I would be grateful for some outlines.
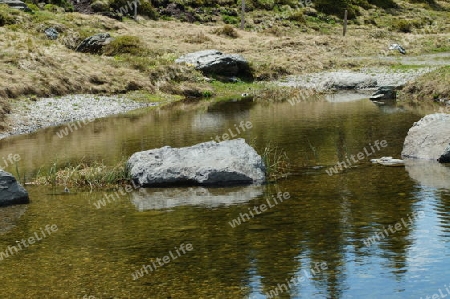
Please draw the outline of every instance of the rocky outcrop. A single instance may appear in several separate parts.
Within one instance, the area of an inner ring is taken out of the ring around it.
[[[5,4],[12,8],[15,8],[24,10],[28,11],[30,10],[26,4],[22,1],[18,0],[0,0],[0,5],[3,4]]]
[[[207,75],[231,76],[246,77],[250,77],[251,75],[250,67],[248,61],[240,55],[236,54],[224,54],[217,50],[205,50],[183,55],[174,61],[177,63],[189,65],[202,72]]]
[[[382,86],[378,88],[378,89],[375,93],[370,96],[370,100],[395,100],[396,98],[396,87],[394,86]]]
[[[0,206],[4,206],[16,204],[22,204],[29,203],[29,199],[27,191],[23,188],[11,174],[0,169]]]
[[[437,161],[436,160],[440,159],[440,162],[445,162],[449,156],[450,130],[450,114],[440,113],[436,113],[425,116],[411,127],[405,139],[402,153],[402,157]]]
[[[131,201],[139,211],[175,208],[179,206],[199,206],[213,208],[238,204],[247,202],[259,196],[263,195],[263,186],[252,185],[243,187],[229,188],[207,188],[198,186],[186,188],[166,188],[162,189],[156,188],[152,189],[146,188],[141,188],[135,192],[131,192]]]
[[[210,186],[252,184],[262,184],[265,180],[265,167],[261,157],[253,148],[246,143],[244,139],[236,139],[224,141],[219,143],[212,141],[198,144],[190,147],[178,148],[174,148],[167,146],[160,148],[136,153],[131,156],[127,163],[128,168],[132,179],[138,184],[144,187],[169,186],[182,185],[206,185]]]
[[[108,33],[99,33],[87,38],[81,42],[75,50],[75,51],[80,52],[87,53],[91,53],[93,54],[98,53],[101,51],[102,47],[110,43],[113,39]]]

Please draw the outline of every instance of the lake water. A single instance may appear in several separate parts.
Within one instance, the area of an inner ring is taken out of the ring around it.
[[[450,295],[450,182],[447,168],[436,164],[409,164],[405,167],[387,167],[371,164],[369,159],[390,156],[399,158],[406,133],[413,123],[423,117],[424,111],[399,105],[379,107],[367,99],[343,102],[316,101],[296,103],[264,104],[248,102],[188,105],[101,119],[82,127],[62,139],[55,134],[63,127],[50,128],[28,135],[0,140],[0,157],[18,153],[21,158],[17,166],[21,176],[28,176],[55,163],[94,159],[113,164],[137,151],[169,145],[175,147],[187,146],[206,141],[234,129],[242,121],[252,123],[252,128],[241,132],[235,137],[245,138],[260,154],[269,143],[286,150],[292,166],[292,175],[276,184],[233,188],[180,188],[136,190],[122,193],[79,190],[63,193],[63,187],[27,186],[31,200],[30,205],[2,208],[2,233],[0,237],[2,298],[253,298],[376,298],[421,298]],[[330,176],[330,168],[340,161],[347,165]],[[99,207],[99,200],[104,200],[114,195],[116,199]],[[5,169],[16,175],[16,167],[11,165]]]

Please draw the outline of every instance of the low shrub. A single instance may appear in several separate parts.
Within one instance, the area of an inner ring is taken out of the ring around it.
[[[138,56],[142,56],[146,55],[148,51],[144,47],[140,39],[136,36],[132,36],[124,35],[125,36],[120,36],[116,38],[109,44],[103,47],[103,54],[108,56],[112,56],[120,54],[130,54]]]
[[[15,20],[13,16],[12,16],[10,12],[10,8],[6,5],[2,5],[4,4],[0,5],[0,27],[3,26],[13,24],[15,23]]]
[[[236,38],[240,36],[233,26],[226,24],[228,25],[225,25],[221,28],[219,28],[215,30],[214,31],[215,34],[229,36],[227,37]]]

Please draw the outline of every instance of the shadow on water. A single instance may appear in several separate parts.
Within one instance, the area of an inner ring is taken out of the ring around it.
[[[211,140],[243,121],[252,121],[253,128],[239,133],[239,137],[252,142],[259,154],[270,141],[286,151],[293,166],[293,176],[277,183],[258,187],[145,189],[131,192],[90,192],[71,190],[70,197],[61,190],[43,186],[28,186],[31,203],[0,240],[0,252],[39,231],[48,224],[58,224],[58,231],[24,249],[2,257],[1,263],[4,298],[81,298],[85,295],[101,298],[266,298],[278,291],[278,298],[414,298],[434,294],[448,282],[450,194],[441,168],[435,171],[413,166],[391,168],[371,164],[369,159],[384,156],[399,157],[406,134],[411,125],[421,117],[420,113],[397,106],[386,109],[366,100],[335,103],[324,101],[262,105],[249,102],[219,104],[192,109],[186,106],[97,120],[61,139],[55,135],[61,127],[50,128],[30,135],[13,137],[0,142],[0,156],[18,152],[22,158],[18,165],[23,173],[29,175],[52,163],[56,157],[60,163],[84,158],[99,159],[112,164],[137,151],[168,145],[178,147]],[[349,160],[348,167],[330,174],[329,168],[361,152],[365,159]],[[377,149],[374,143],[385,139],[388,147]],[[180,251],[182,245],[192,244],[193,251]],[[400,228],[392,233],[388,227],[398,224]],[[290,194],[281,201],[279,194]]]

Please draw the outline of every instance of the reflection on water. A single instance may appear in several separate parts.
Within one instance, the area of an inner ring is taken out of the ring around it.
[[[199,187],[177,188],[143,188],[131,194],[133,203],[139,211],[154,209],[167,209],[185,205],[200,206],[208,208],[220,207],[222,204],[227,206],[247,202],[263,194],[263,186],[245,186],[247,187],[223,188],[211,188]]]
[[[86,192],[75,190],[69,194],[43,187],[28,187],[32,201],[23,215],[14,221],[16,226],[0,237],[0,253],[23,238],[29,237],[42,226],[55,223],[59,228],[57,233],[0,262],[3,286],[2,295],[6,298],[81,298],[85,295],[101,298],[267,298],[277,290],[280,298],[418,298],[432,295],[445,285],[449,276],[450,192],[445,182],[448,177],[445,170],[410,166],[393,168],[372,165],[369,159],[384,156],[399,157],[406,132],[421,116],[410,110],[378,107],[367,99],[340,103],[322,101],[278,104],[232,103],[156,111],[98,120],[61,139],[56,136],[57,128],[52,128],[26,136],[20,136],[0,141],[0,157],[17,152],[22,158],[17,166],[22,173],[29,175],[54,162],[56,157],[60,163],[91,157],[113,163],[138,151],[167,145],[181,147],[211,140],[243,120],[252,122],[253,128],[239,134],[261,152],[270,141],[286,150],[294,169],[291,177],[274,185],[226,189],[184,188],[139,190],[123,196],[99,209],[93,204],[106,197],[104,192]],[[388,146],[337,174],[330,176],[324,170],[351,155],[355,155],[376,140],[386,140]],[[195,249],[134,281],[132,275],[135,270],[164,256],[182,243],[191,243]],[[289,192],[290,198],[234,227],[228,223],[260,205],[279,192]],[[368,245],[364,241],[418,211],[425,216]],[[317,265],[327,265],[320,271],[313,271]]]

